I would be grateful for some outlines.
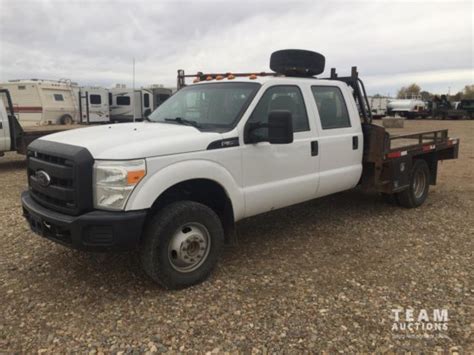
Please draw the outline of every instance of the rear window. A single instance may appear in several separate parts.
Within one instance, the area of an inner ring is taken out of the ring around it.
[[[118,96],[117,99],[117,105],[128,106],[130,105],[130,97],[126,96]]]
[[[92,94],[94,95],[90,95],[90,103],[93,104],[101,104],[101,96],[96,94]]]
[[[312,86],[311,89],[316,102],[321,122],[322,129],[331,129],[351,127],[350,120],[346,105],[341,91],[338,87],[324,86]]]

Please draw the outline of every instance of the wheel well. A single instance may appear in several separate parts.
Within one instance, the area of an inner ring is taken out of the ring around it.
[[[437,180],[437,176],[438,160],[436,154],[437,153],[427,153],[429,154],[424,154],[414,157],[413,163],[417,160],[423,160],[427,163],[430,173],[430,185],[436,185]]]
[[[201,203],[212,209],[219,217],[223,226],[227,243],[231,243],[231,237],[234,227],[234,217],[232,204],[224,188],[215,181],[207,179],[191,179],[172,186],[163,192],[155,201],[152,206],[150,215],[154,214],[160,209],[173,202],[184,200],[188,200]]]

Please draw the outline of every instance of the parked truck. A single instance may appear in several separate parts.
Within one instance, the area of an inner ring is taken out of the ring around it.
[[[178,70],[178,91],[155,110],[145,122],[103,126],[59,133],[38,139],[29,146],[27,168],[29,189],[21,195],[24,216],[35,233],[69,247],[88,250],[138,249],[143,268],[152,279],[169,289],[186,287],[205,280],[215,265],[224,244],[232,242],[235,223],[245,218],[360,186],[364,190],[380,192],[408,209],[421,206],[427,198],[430,185],[436,184],[438,161],[458,158],[459,140],[448,136],[447,130],[390,136],[383,127],[371,124],[371,112],[364,86],[354,66],[350,76],[338,76],[334,68],[327,80],[313,77],[323,72],[325,59],[320,53],[298,50],[282,50],[272,54],[269,73],[197,73],[193,85],[186,85],[188,75]]]
[[[446,95],[442,95],[439,97],[435,96],[430,104],[431,108],[431,114],[433,118],[438,119],[446,120],[447,119],[474,119],[474,99],[463,99],[455,104],[449,101]]]
[[[393,116],[397,115],[408,119],[423,118],[428,117],[430,113],[425,102],[418,98],[414,98],[410,99],[397,99],[389,100],[387,107],[387,111],[388,115]]]

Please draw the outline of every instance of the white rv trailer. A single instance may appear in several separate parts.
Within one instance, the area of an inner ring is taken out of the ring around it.
[[[155,84],[145,88],[146,89],[152,92],[153,98],[153,111],[158,107],[165,101],[173,94],[173,90],[170,88],[165,88],[163,85],[159,84]]]
[[[130,122],[136,120],[141,121],[153,111],[153,96],[151,91],[146,89],[135,89],[118,87],[116,88],[110,89],[109,99],[110,105],[110,120],[113,122]]]
[[[31,80],[14,80],[4,83],[0,83],[0,89],[8,89],[12,98],[15,115],[22,126],[32,126],[51,124],[73,124],[77,119],[77,97],[75,93],[76,84],[66,80],[55,81],[51,80],[29,79]]]
[[[82,87],[76,90],[77,100],[80,104],[78,108],[79,112],[78,111],[79,122],[84,124],[97,123],[105,123],[110,122],[110,107],[109,90],[105,88],[88,86],[90,87]]]

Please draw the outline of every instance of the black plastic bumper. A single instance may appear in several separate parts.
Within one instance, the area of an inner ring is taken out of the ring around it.
[[[34,201],[29,192],[25,191],[21,196],[24,216],[28,222],[32,231],[41,236],[72,248],[83,250],[94,250],[101,251],[113,249],[118,249],[122,250],[131,249],[138,245],[144,224],[147,212],[146,210],[121,212],[94,211],[77,216],[72,216],[56,212],[46,208]]]

